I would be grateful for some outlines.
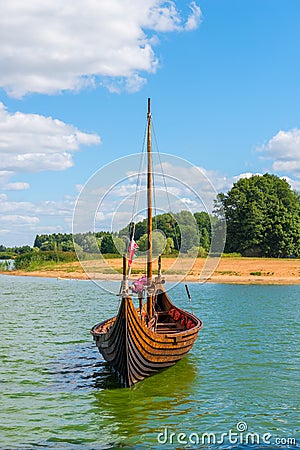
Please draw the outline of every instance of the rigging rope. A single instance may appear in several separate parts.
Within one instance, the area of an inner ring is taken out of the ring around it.
[[[173,213],[171,211],[171,204],[169,195],[167,187],[166,178],[163,168],[162,162],[161,160],[159,148],[154,127],[154,123],[152,126],[155,143],[157,150],[158,157],[162,176],[165,190],[166,194],[169,211],[169,213],[172,219],[171,224],[171,225],[173,229],[175,239],[175,243],[178,250],[179,250],[179,245],[177,237],[176,228],[174,222],[175,218]]]
[[[140,159],[140,163],[138,173],[138,177],[136,187],[132,212],[131,219],[131,223],[133,223],[133,227],[130,234],[129,238],[130,240],[134,239],[135,227],[135,222],[133,222],[133,219],[136,213],[137,204],[138,192],[140,192],[142,180],[142,167],[144,160],[145,153],[146,141],[147,126],[146,126],[144,134],[144,136],[141,155]]]
[[[142,180],[142,169],[144,162],[145,156],[145,152],[147,136],[147,123],[146,125],[144,135],[142,148],[140,160],[139,168],[137,176],[136,190],[135,191],[134,199],[130,224],[133,226],[129,228],[129,244],[134,241],[136,224],[134,220],[134,218],[137,212],[138,200],[137,202],[138,197],[138,193],[139,194],[141,190]],[[130,277],[131,273],[131,264],[128,270],[128,278]]]
[[[133,204],[132,213],[130,224],[132,225],[131,230],[129,227],[129,241],[132,242],[135,236],[136,222],[135,224],[134,218],[137,212],[138,200],[138,195],[140,195],[142,183],[142,169],[144,162],[146,151],[145,152],[147,141],[147,131],[148,119],[147,121],[145,129],[140,161],[136,187]],[[175,225],[176,221],[174,216],[171,212],[171,203],[167,187],[166,176],[164,172],[163,166],[158,145],[157,139],[154,126],[153,119],[151,121],[151,129],[153,133],[155,145],[157,151],[158,159],[161,171],[161,175],[163,180],[164,189],[166,194],[168,210],[168,214],[170,214],[171,218],[171,227],[173,228],[173,232],[176,248],[179,249],[179,245],[177,237],[176,227]],[[154,215],[155,229],[159,228],[158,227],[157,222],[157,204],[155,190],[155,176],[152,166],[153,182],[153,191]],[[130,276],[131,272],[131,267],[130,265],[128,276]]]

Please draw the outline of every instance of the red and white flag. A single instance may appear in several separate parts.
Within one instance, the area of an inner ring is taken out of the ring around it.
[[[130,267],[133,260],[135,256],[135,250],[139,248],[136,242],[132,239],[129,245],[128,250],[129,254],[128,263],[128,267]]]

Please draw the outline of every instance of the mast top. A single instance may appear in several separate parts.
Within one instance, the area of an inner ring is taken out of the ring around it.
[[[151,283],[152,277],[152,246],[153,248],[152,239],[152,202],[153,188],[152,165],[152,151],[151,128],[151,119],[150,98],[148,98],[148,103],[147,126],[147,221],[148,241],[147,264],[147,275],[148,283],[152,284]],[[152,296],[148,294],[147,299],[147,309],[149,317],[151,318],[153,314],[152,307]]]
[[[151,114],[151,100],[152,99],[148,98],[148,118]]]

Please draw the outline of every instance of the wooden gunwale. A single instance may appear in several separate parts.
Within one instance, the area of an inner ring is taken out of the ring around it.
[[[189,317],[198,322],[195,327],[189,330],[180,331],[171,335],[158,333],[148,330],[145,324],[141,323],[137,310],[134,306],[131,298],[123,298],[120,307],[118,315],[114,318],[105,321],[98,325],[102,325],[110,321],[114,322],[111,328],[106,334],[96,333],[97,325],[91,330],[100,351],[113,367],[121,379],[122,383],[127,387],[157,372],[173,365],[185,356],[192,347],[202,324],[195,316],[178,308],[177,309],[185,313]],[[107,349],[101,346],[105,341],[108,345]],[[174,342],[174,338],[181,337],[182,340]]]
[[[117,336],[121,325],[121,320],[118,320],[119,315],[122,314],[122,305],[117,317],[107,320],[96,325],[92,328],[91,332],[95,337],[99,336],[105,337],[105,340],[112,338],[112,345]],[[124,301],[128,302],[128,309],[130,316],[130,318],[134,320],[136,326],[142,334],[142,336],[145,336],[152,341],[157,344],[165,344],[165,338],[170,333],[157,333],[152,331],[147,328],[145,324],[141,323],[140,319],[137,314],[135,307],[133,305],[132,301],[128,296]],[[192,340],[198,333],[202,326],[202,322],[191,314],[179,308],[175,308],[177,309],[199,323],[189,330],[185,330],[176,332],[171,334],[169,338],[174,338],[174,335],[183,339],[188,338],[185,340]],[[111,329],[105,334],[96,332],[97,328],[113,319],[115,319]],[[148,340],[146,342],[151,348],[155,349]]]
[[[168,340],[167,342],[163,339],[164,335],[160,333],[156,333],[149,331],[139,323],[137,322],[136,318],[133,313],[133,311],[129,311],[128,320],[130,324],[130,331],[136,338],[137,345],[139,345],[141,352],[148,353],[150,359],[155,355],[161,356],[162,352],[166,351],[173,356],[184,353],[185,348],[189,348],[194,341],[194,336],[186,335],[184,336],[186,339],[177,344],[176,348],[174,348],[174,344]],[[172,337],[177,336],[182,333],[180,332],[172,334]],[[145,346],[140,345],[142,341]],[[160,337],[159,342],[157,338],[157,337]],[[132,326],[134,322],[135,326]],[[165,353],[163,356],[166,357]]]

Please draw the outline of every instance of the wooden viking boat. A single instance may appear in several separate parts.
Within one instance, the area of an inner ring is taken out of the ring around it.
[[[123,279],[120,291],[121,301],[117,315],[96,325],[91,329],[91,333],[100,352],[117,374],[123,387],[129,387],[142,380],[156,373],[173,365],[184,357],[192,347],[202,326],[202,322],[194,315],[174,305],[171,301],[164,286],[165,282],[161,274],[161,258],[158,259],[158,276],[153,279],[152,268],[152,198],[153,192],[152,167],[151,121],[150,100],[148,98],[147,131],[147,204],[148,245],[147,258],[147,275],[142,282],[143,287],[139,286],[136,291],[134,282],[132,288],[128,287],[128,265],[126,256],[123,256]],[[132,297],[132,292],[138,292],[139,308],[135,307]]]

